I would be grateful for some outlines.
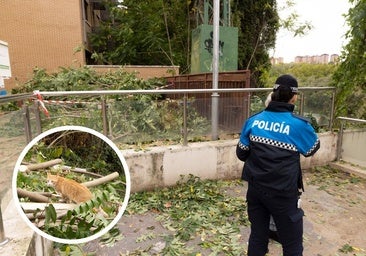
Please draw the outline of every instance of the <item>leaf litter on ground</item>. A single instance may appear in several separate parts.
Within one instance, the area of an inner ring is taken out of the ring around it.
[[[139,222],[147,217],[155,220],[155,222],[147,222],[149,226],[144,228],[132,225],[120,226],[120,231],[124,237],[120,243],[116,243],[115,250],[121,255],[245,255],[247,244],[246,238],[244,233],[248,233],[249,222],[246,210],[245,193],[246,184],[239,180],[203,180],[192,175],[182,176],[180,180],[175,186],[131,194],[129,203],[124,215],[128,218],[132,217]],[[313,185],[336,197],[341,196],[347,191],[355,189],[365,183],[362,179],[326,166],[311,169],[304,172],[304,179],[307,185]],[[353,198],[352,203],[362,202],[362,198]],[[347,194],[341,201],[352,202]],[[135,232],[137,236],[132,241],[127,239]],[[356,247],[352,247],[360,250],[362,256],[363,250]],[[137,228],[128,231],[127,229],[132,227]]]
[[[240,226],[248,226],[249,222],[246,211],[246,204],[244,195],[234,189],[242,183],[238,180],[225,181],[221,180],[202,180],[198,177],[192,175],[184,176],[177,182],[176,186],[153,191],[139,192],[131,195],[129,203],[125,214],[144,214],[150,212],[156,213],[156,220],[160,222],[165,229],[174,232],[174,236],[172,235],[164,236],[165,242],[165,246],[160,253],[166,255],[187,255],[195,255],[200,252],[189,249],[188,245],[194,240],[198,240],[199,245],[202,250],[209,250],[212,254],[240,255],[245,252],[245,242],[241,241]]]

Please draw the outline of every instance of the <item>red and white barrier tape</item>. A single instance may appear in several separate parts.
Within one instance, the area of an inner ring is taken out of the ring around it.
[[[50,117],[49,113],[46,107],[45,108],[45,103],[52,104],[61,104],[59,105],[66,104],[89,104],[92,102],[75,101],[65,100],[67,101],[57,100],[44,100],[39,92],[39,90],[36,90],[33,92],[40,104],[40,107],[47,117]]]
[[[36,90],[33,92],[34,94],[37,98],[40,104],[40,108],[43,110],[44,114],[48,117],[50,117],[49,113],[46,107],[45,107],[43,99],[40,93],[39,94],[39,90]]]

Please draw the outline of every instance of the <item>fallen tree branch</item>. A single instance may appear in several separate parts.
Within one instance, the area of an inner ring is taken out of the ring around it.
[[[29,213],[38,210],[44,211],[46,207],[50,205],[49,203],[41,203],[26,202],[20,204],[25,213]],[[72,210],[78,206],[77,204],[58,203],[52,203],[56,211],[71,210]]]
[[[45,207],[49,205],[48,203],[20,203],[20,204],[28,219],[32,221],[33,220],[38,219],[38,220],[46,218],[45,217]],[[66,215],[69,210],[73,210],[74,208],[78,206],[74,204],[54,203],[53,205],[56,211],[57,217],[57,219],[61,219],[62,217]]]
[[[62,159],[55,159],[46,162],[34,164],[25,165],[21,165],[20,167],[20,171],[25,172],[27,172],[40,169],[44,169],[58,164],[62,163]]]
[[[91,187],[98,186],[98,185],[106,183],[115,179],[119,177],[119,173],[118,172],[114,172],[110,174],[101,178],[95,179],[94,180],[82,183],[83,185],[87,187]]]
[[[45,203],[49,202],[49,198],[41,194],[42,193],[28,191],[20,188],[17,188],[18,197],[28,197],[31,201],[36,202],[45,202]]]
[[[36,192],[44,196],[48,197],[52,197],[53,194],[50,192]]]
[[[78,173],[86,174],[94,177],[99,177],[97,178],[103,177],[102,175],[87,171],[87,170],[83,168],[79,168],[75,167],[75,168],[68,166],[61,166],[61,169],[65,171],[70,171]]]

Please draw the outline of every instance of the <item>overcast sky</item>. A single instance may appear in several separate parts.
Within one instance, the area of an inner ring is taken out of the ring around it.
[[[295,5],[291,11],[295,10],[299,16],[299,20],[304,21],[304,20],[308,21],[313,25],[313,29],[306,35],[301,37],[294,37],[289,32],[281,30],[277,36],[276,48],[274,52],[271,52],[271,57],[283,57],[285,62],[292,62],[296,56],[330,54],[340,54],[342,47],[345,43],[344,35],[347,30],[345,19],[342,15],[347,13],[351,6],[348,0],[294,0]],[[284,11],[279,13],[282,19],[286,14],[286,11]],[[278,5],[283,6],[284,0],[278,0]]]

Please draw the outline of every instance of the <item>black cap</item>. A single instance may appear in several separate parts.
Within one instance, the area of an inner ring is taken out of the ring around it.
[[[296,79],[293,76],[285,74],[278,77],[273,88],[273,91],[277,90],[280,86],[284,86],[290,88],[293,93],[297,93],[298,91],[298,83]]]

